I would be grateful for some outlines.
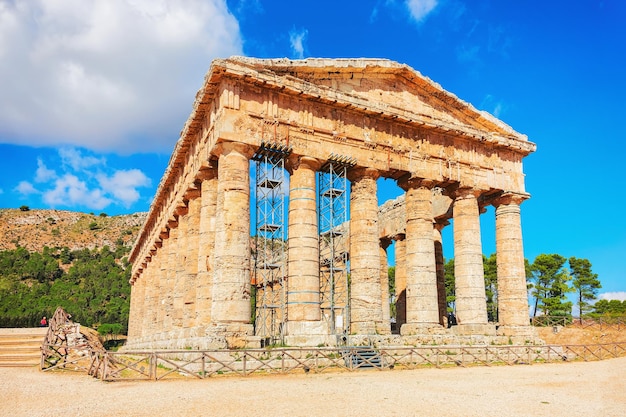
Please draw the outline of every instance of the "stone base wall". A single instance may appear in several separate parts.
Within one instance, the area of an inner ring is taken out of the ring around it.
[[[454,326],[448,329],[439,328],[434,331],[425,329],[424,333],[409,335],[351,335],[305,334],[285,336],[285,346],[301,347],[370,346],[378,348],[406,346],[418,347],[423,346],[483,346],[506,345],[545,345],[544,341],[539,338],[535,328],[528,326],[494,328],[483,333],[463,334],[463,329]],[[196,328],[170,332],[157,335],[151,338],[136,339],[133,343],[124,346],[122,350],[156,350],[160,349],[175,350],[205,350],[246,348],[251,349],[263,347],[263,338],[232,331],[221,334],[214,333],[214,328]]]

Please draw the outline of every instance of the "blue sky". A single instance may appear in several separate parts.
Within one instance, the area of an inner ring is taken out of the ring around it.
[[[522,205],[525,256],[531,261],[542,252],[590,259],[603,284],[602,297],[626,299],[626,273],[620,261],[626,253],[626,221],[621,217],[626,198],[619,184],[625,173],[626,129],[624,122],[626,87],[626,3],[620,0],[536,1],[425,0],[335,1],[194,0],[180,1],[150,0],[0,0],[0,207],[54,208],[114,215],[147,210],[212,58],[242,55],[264,58],[349,57],[387,58],[409,65],[467,102],[498,117],[537,144],[538,151],[525,159],[526,187],[533,197]],[[493,209],[481,217],[484,253],[494,253]],[[382,181],[379,192],[380,203],[400,192],[390,181]],[[452,246],[450,229],[444,235],[446,249]]]

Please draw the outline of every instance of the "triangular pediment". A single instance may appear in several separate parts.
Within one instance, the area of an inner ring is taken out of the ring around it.
[[[377,113],[445,130],[459,131],[477,137],[487,133],[502,137],[524,141],[528,140],[526,136],[517,132],[500,120],[460,99],[417,71],[407,65],[384,59],[325,59],[315,58],[300,60],[278,59],[258,59],[242,57],[233,57],[228,59],[216,61],[217,66],[231,66],[251,70],[266,83],[268,79],[304,93],[310,93],[336,102],[340,105],[344,102],[369,111],[373,114]],[[248,77],[256,75],[248,73]]]

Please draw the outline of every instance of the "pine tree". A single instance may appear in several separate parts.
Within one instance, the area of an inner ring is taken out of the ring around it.
[[[571,311],[572,303],[566,300],[566,294],[571,291],[568,283],[571,279],[563,267],[566,260],[563,256],[556,254],[539,254],[531,266],[532,275],[533,273],[531,294],[535,299],[534,318],[539,310],[546,316],[563,316],[567,317],[571,316]]]
[[[597,274],[592,273],[590,260],[571,257],[569,258],[570,272],[573,279],[572,283],[574,288],[577,293],[577,299],[580,311],[580,317],[582,318],[585,313],[591,311],[591,301],[597,300],[597,292],[602,287]]]

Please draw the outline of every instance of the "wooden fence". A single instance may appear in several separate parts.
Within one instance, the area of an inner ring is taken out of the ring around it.
[[[523,345],[464,346],[460,345],[374,348],[369,346],[302,348],[280,348],[225,350],[138,350],[119,352],[106,351],[88,346],[70,346],[64,338],[58,339],[51,330],[42,347],[41,369],[47,371],[55,369],[85,372],[97,378],[107,381],[134,380],[157,380],[181,378],[194,378],[201,379],[226,375],[317,373],[343,371],[405,369],[509,365],[572,361],[593,361],[626,356],[626,342],[588,345]],[[564,324],[563,318],[543,318],[542,325],[555,326],[565,324],[571,327],[624,330],[626,325],[623,319],[610,321],[579,319]],[[51,327],[66,326],[69,319],[62,311],[51,322]]]
[[[382,348],[362,347],[322,348],[290,348],[194,351],[190,350],[137,351],[117,352],[91,352],[80,360],[50,367],[43,370],[60,369],[85,372],[104,381],[155,380],[186,378],[202,379],[229,375],[317,373],[371,369],[379,370],[509,365],[530,365],[540,363],[572,361],[593,361],[626,356],[626,342],[591,345],[497,346],[443,346]]]
[[[604,317],[600,318],[572,317],[556,316],[539,316],[531,318],[531,325],[538,327],[564,326],[571,327],[576,327],[586,329],[595,329],[599,330],[612,329],[620,331],[626,330],[626,318],[622,317],[608,318]]]

